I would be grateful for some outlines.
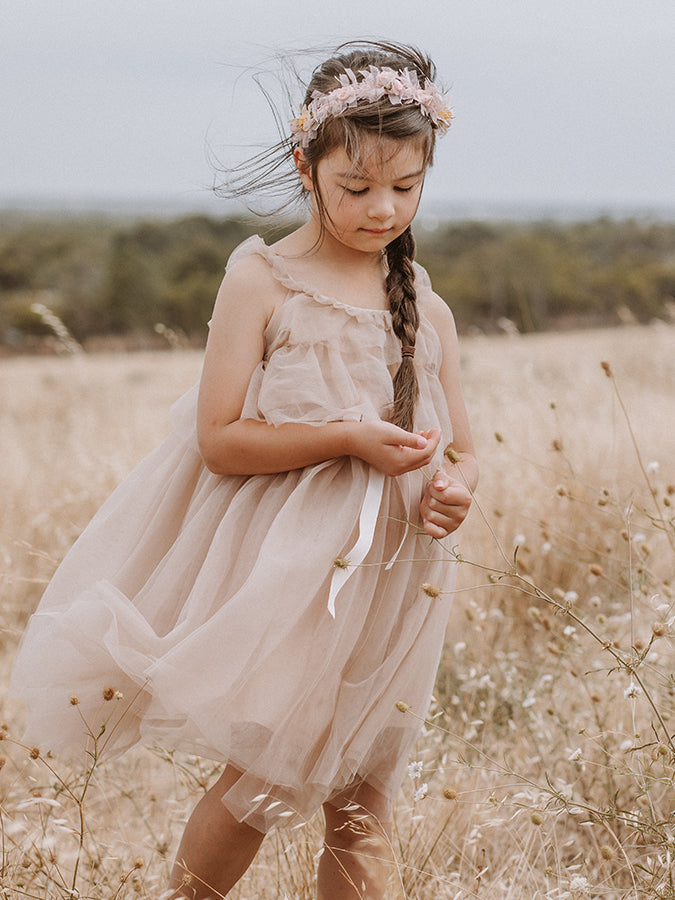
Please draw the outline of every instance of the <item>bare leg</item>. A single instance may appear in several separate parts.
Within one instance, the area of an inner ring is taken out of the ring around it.
[[[178,850],[170,881],[171,900],[204,900],[224,897],[247,870],[262,842],[264,834],[248,825],[238,822],[228,811],[220,799],[239,777],[241,772],[228,766],[221,777],[199,802],[189,819]]]
[[[317,900],[389,900],[398,895],[393,886],[396,882],[396,864],[391,844],[391,825],[380,818],[389,815],[381,795],[366,785],[362,785],[357,794],[357,800],[345,801],[339,804],[325,803],[326,831],[325,843],[318,870]],[[392,891],[388,892],[388,885],[392,885]]]

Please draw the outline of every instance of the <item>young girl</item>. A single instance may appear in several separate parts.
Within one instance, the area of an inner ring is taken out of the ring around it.
[[[396,705],[402,700],[421,716],[427,710],[448,616],[452,569],[438,541],[457,529],[467,513],[478,474],[460,387],[457,341],[451,313],[414,260],[412,225],[437,136],[449,127],[450,114],[429,60],[410,47],[353,44],[315,70],[301,112],[264,171],[275,171],[281,153],[291,161],[312,206],[308,222],[271,247],[253,236],[233,252],[215,305],[201,383],[175,404],[175,429],[106,502],[61,565],[30,623],[14,669],[13,683],[26,699],[29,741],[46,750],[72,753],[86,744],[107,758],[141,741],[176,747],[225,763],[224,771],[190,818],[173,867],[172,898],[224,897],[247,869],[267,831],[278,825],[297,825],[323,806],[327,833],[317,875],[320,899],[384,898],[392,865],[389,841],[392,807],[419,726]]]

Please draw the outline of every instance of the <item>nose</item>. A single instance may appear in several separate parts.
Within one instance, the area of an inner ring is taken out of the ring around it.
[[[385,222],[392,218],[395,214],[395,206],[392,198],[387,191],[372,191],[370,197],[370,202],[368,210],[368,217],[374,220]]]

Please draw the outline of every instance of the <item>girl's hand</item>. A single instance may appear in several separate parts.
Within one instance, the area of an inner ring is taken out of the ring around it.
[[[432,479],[427,483],[420,506],[420,510],[424,531],[434,538],[443,538],[457,529],[467,515],[472,500],[471,493],[465,485],[449,476],[445,471],[438,470]]]
[[[439,443],[441,435],[439,429],[415,434],[383,421],[354,423],[349,443],[349,455],[357,456],[385,474],[392,476],[397,476],[420,468],[429,463]]]

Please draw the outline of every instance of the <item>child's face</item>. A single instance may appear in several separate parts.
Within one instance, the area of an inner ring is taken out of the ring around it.
[[[388,141],[383,145],[374,141],[365,144],[363,158],[358,162],[351,161],[343,148],[337,148],[321,160],[315,169],[325,209],[325,225],[327,232],[347,247],[363,252],[379,252],[404,231],[414,218],[418,207],[425,175],[424,154],[422,148],[413,142]],[[313,193],[314,186],[310,175],[301,171],[304,186]],[[315,202],[313,215],[318,215]]]

